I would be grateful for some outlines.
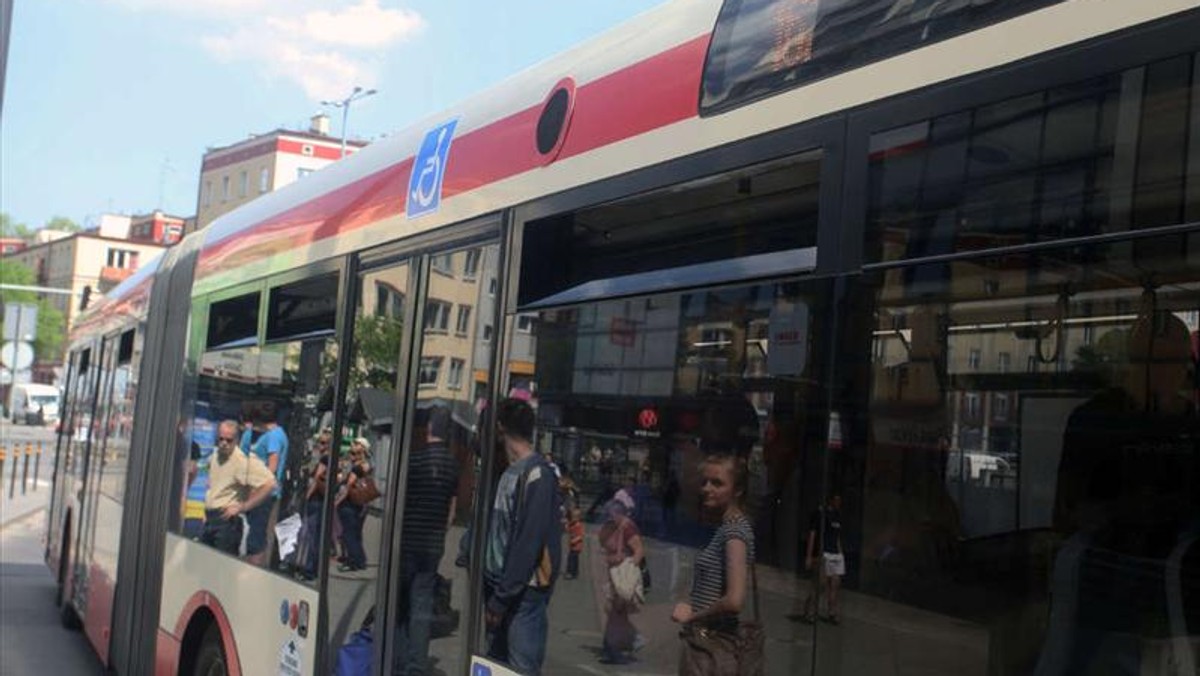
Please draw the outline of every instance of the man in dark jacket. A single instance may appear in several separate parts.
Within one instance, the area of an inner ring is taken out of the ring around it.
[[[561,530],[558,487],[553,467],[532,448],[534,413],[527,402],[510,399],[501,402],[497,410],[497,435],[505,450],[509,464],[499,481],[487,538],[484,573],[486,601],[485,617],[488,630],[489,656],[506,662],[522,674],[539,674],[544,660],[547,631],[547,610],[561,557]]]

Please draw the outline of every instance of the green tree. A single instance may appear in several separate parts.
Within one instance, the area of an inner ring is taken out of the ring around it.
[[[67,217],[56,215],[44,224],[44,228],[50,230],[54,230],[73,233],[81,232],[82,228],[79,224]]]
[[[26,240],[31,239],[33,235],[33,231],[28,228],[24,223],[16,222],[7,212],[0,212],[0,237],[9,238],[18,238]]]
[[[4,289],[0,289],[0,300],[5,304],[12,302],[25,303],[34,303],[38,305],[37,337],[34,342],[35,359],[55,362],[61,358],[60,350],[66,329],[64,316],[49,299],[34,292]],[[36,285],[36,275],[26,266],[6,260],[0,267],[0,283],[16,285]]]

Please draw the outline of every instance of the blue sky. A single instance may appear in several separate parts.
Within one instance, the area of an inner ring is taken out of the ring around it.
[[[277,127],[305,128],[323,98],[341,98],[355,85],[378,88],[379,94],[354,104],[350,112],[350,135],[368,139],[400,129],[651,7],[662,0],[539,1],[431,0],[15,0],[3,115],[0,119],[0,210],[35,228],[57,214],[85,224],[103,213],[144,213],[159,207],[182,217],[195,213],[200,158],[206,147],[225,145]],[[340,134],[340,112],[330,109],[334,135]]]

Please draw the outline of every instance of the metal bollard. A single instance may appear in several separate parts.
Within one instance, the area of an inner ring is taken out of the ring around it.
[[[18,461],[20,453],[18,444],[14,444],[13,451],[13,461],[12,468],[9,491],[9,500],[13,499],[15,496],[15,489],[19,463]]]
[[[26,495],[27,491],[28,474],[30,457],[33,453],[33,447],[32,442],[27,442],[26,445],[23,464],[21,486],[21,492],[22,496]]]
[[[37,492],[38,486],[38,480],[40,465],[40,461],[43,451],[43,442],[39,440],[35,458],[35,462],[33,482],[33,490]]]

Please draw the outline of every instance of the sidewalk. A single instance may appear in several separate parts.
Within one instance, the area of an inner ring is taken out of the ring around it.
[[[16,488],[13,499],[9,499],[9,485],[11,468],[6,468],[3,491],[0,495],[0,530],[35,513],[43,511],[48,507],[51,491],[51,481],[44,476],[39,477],[36,488],[31,477],[27,483],[25,496],[21,494],[20,476],[18,476]]]

